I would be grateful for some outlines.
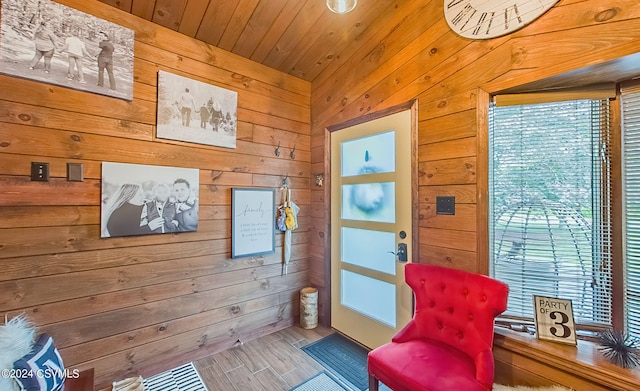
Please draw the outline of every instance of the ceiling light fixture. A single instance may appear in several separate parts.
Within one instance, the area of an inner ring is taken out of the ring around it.
[[[357,0],[326,0],[326,4],[329,9],[333,12],[339,14],[344,14],[349,12],[353,10],[357,4]]]

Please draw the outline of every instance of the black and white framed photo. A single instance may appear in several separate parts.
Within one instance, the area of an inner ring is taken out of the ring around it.
[[[161,138],[202,144],[230,148],[236,148],[237,120],[237,92],[159,70],[158,81],[157,137]]]
[[[0,21],[0,73],[109,96],[131,101],[133,97],[134,31],[50,0],[2,0],[2,11]]]
[[[273,253],[275,252],[275,190],[258,188],[232,188],[232,258]]]
[[[198,225],[199,195],[199,169],[103,162],[102,169],[101,238],[157,234],[197,231]]]
[[[534,295],[535,322],[536,328],[536,334],[538,339],[546,340],[573,345],[577,345],[576,330],[571,300],[547,297]]]

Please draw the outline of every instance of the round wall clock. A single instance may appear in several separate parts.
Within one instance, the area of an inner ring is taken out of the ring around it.
[[[501,36],[517,30],[535,20],[556,4],[560,0],[444,0],[444,12],[445,18],[452,30],[464,37],[474,39],[486,39]]]

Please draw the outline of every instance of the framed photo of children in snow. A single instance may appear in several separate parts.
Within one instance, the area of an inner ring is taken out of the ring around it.
[[[275,190],[260,188],[232,188],[232,258],[275,253]]]
[[[229,148],[236,148],[237,118],[237,92],[159,70],[158,83],[157,138],[161,138]]]
[[[199,169],[102,162],[101,238],[158,234],[197,231],[198,227],[199,193]]]
[[[134,42],[134,31],[50,0],[2,0],[0,27],[0,73],[131,101],[133,97]]]

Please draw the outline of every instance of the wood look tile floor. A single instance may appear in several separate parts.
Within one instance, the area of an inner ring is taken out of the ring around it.
[[[334,332],[333,330],[319,326],[312,330],[307,330],[294,326],[254,340],[237,347],[218,353],[195,362],[195,364],[209,391],[286,391],[323,370],[322,366],[300,349],[302,347]]]

